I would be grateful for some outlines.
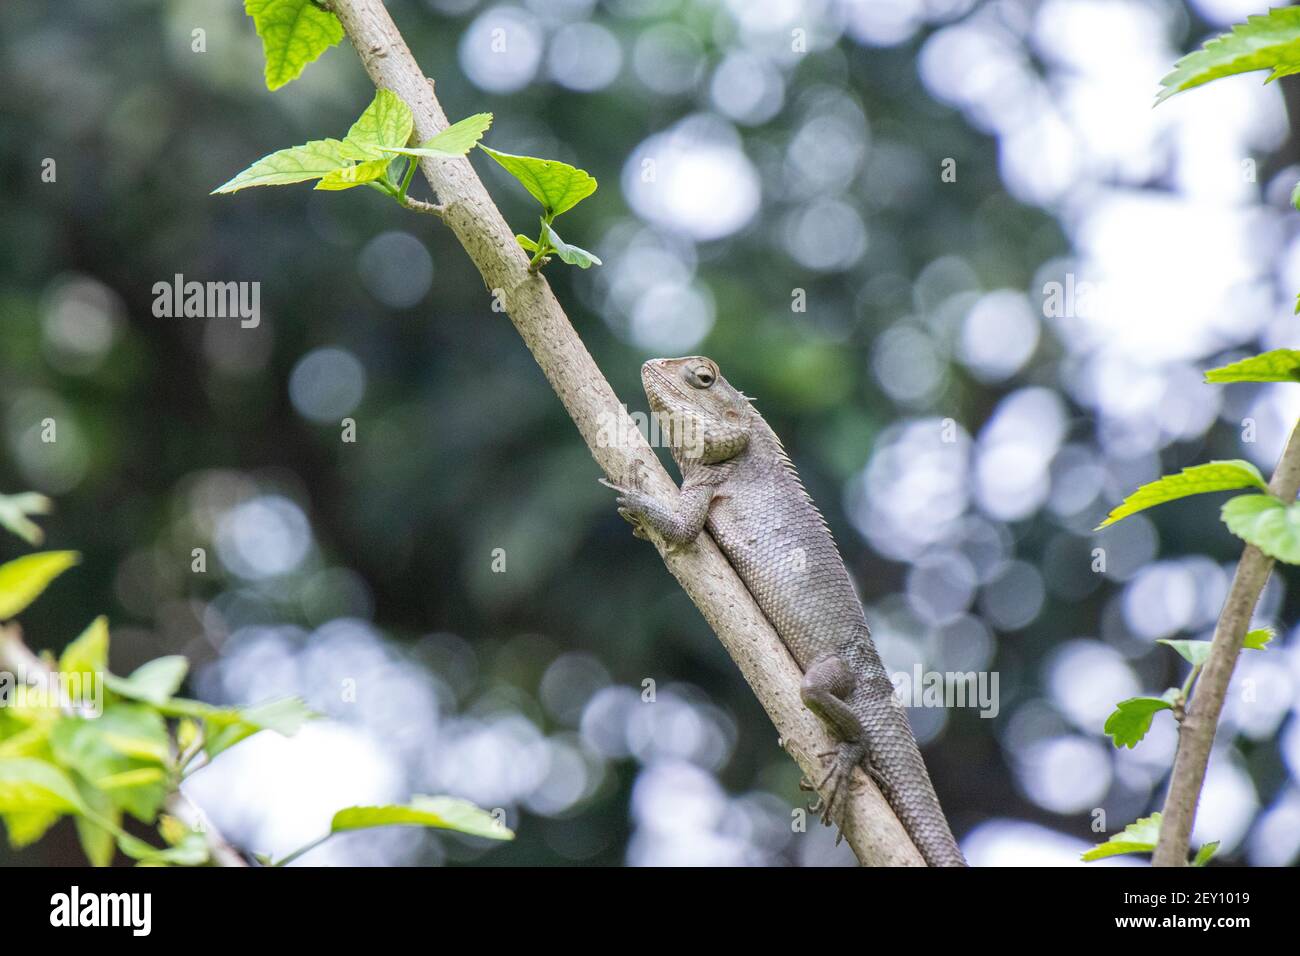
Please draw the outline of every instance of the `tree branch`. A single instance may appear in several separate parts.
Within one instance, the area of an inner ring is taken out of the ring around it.
[[[1194,696],[1180,725],[1178,746],[1172,776],[1163,810],[1159,839],[1152,860],[1154,866],[1186,866],[1190,840],[1199,798],[1227,690],[1256,605],[1274,562],[1252,545],[1247,545],[1240,559],[1216,627],[1209,656],[1196,683]],[[1300,423],[1296,424],[1268,487],[1271,494],[1288,503],[1294,501],[1300,490]]]
[[[528,271],[528,259],[468,160],[421,159],[421,169],[443,209],[442,220],[452,229],[494,295],[502,301],[517,330],[582,435],[598,465],[611,480],[623,483],[639,471],[645,491],[664,498],[677,495],[676,487],[635,426],[570,323],[545,279]],[[696,546],[669,553],[661,539],[654,542],[665,562],[720,639],[774,723],[785,746],[810,780],[820,780],[824,773],[818,756],[834,745],[820,723],[803,705],[798,691],[802,674],[744,585],[711,538],[702,533]],[[449,125],[432,89],[380,0],[332,0],[330,8],[336,13],[376,87],[390,89],[403,99],[413,111],[417,141],[427,140]],[[858,859],[865,865],[925,865],[876,785],[859,769],[840,824]],[[601,439],[615,423],[623,443],[610,443]]]

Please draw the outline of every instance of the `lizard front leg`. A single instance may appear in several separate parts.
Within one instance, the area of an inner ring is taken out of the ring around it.
[[[815,789],[822,792],[822,822],[828,825],[837,814],[843,793],[847,788],[854,767],[864,762],[868,752],[865,727],[847,703],[857,683],[851,668],[838,655],[827,655],[816,660],[804,675],[801,687],[801,697],[805,705],[822,720],[840,741],[835,750],[821,756],[833,756],[830,767]]]
[[[617,500],[620,515],[634,525],[634,533],[645,538],[642,525],[649,526],[674,547],[681,547],[694,541],[703,529],[716,488],[712,485],[688,484],[682,488],[675,508],[660,501],[642,490],[639,486],[623,487],[601,479],[601,483],[619,492]]]

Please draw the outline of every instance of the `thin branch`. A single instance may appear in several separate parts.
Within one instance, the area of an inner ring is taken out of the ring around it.
[[[398,199],[398,202],[406,209],[416,212],[431,215],[441,219],[445,213],[445,207],[441,205],[430,203],[412,198],[413,197],[405,196]]]
[[[1215,630],[1210,653],[1196,682],[1194,695],[1180,724],[1177,754],[1163,811],[1159,839],[1152,861],[1155,866],[1182,866],[1187,864],[1190,839],[1200,795],[1226,693],[1256,605],[1274,562],[1252,545],[1247,545],[1240,559]],[[1296,424],[1270,483],[1269,491],[1284,502],[1293,502],[1300,491],[1300,423]]]
[[[570,323],[544,277],[530,273],[528,259],[468,160],[421,159],[421,169],[444,210],[442,220],[451,228],[482,275],[488,289],[504,303],[511,320],[607,477],[623,483],[639,471],[644,490],[666,499],[677,494],[676,487],[635,426]],[[782,742],[811,781],[822,779],[824,772],[818,755],[834,745],[819,721],[803,706],[799,693],[801,672],[735,572],[710,538],[702,534],[697,546],[669,552],[661,540],[654,542],[667,566],[721,640],[777,728]],[[332,6],[376,87],[391,89],[412,108],[417,138],[423,142],[447,127],[448,121],[433,91],[380,0],[332,0]],[[859,769],[840,824],[859,861],[868,865],[924,865],[919,854],[874,783]],[[611,426],[627,439],[614,444],[607,439]]]

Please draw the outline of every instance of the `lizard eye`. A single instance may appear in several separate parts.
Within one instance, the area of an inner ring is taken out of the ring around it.
[[[716,377],[714,372],[709,366],[701,365],[692,369],[690,374],[691,384],[699,388],[709,388],[714,382]]]

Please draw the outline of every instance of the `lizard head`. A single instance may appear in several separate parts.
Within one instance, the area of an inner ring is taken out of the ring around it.
[[[642,365],[642,381],[650,404],[678,462],[713,464],[729,460],[742,452],[748,444],[753,414],[749,401],[723,378],[716,363],[703,356],[652,359]]]

